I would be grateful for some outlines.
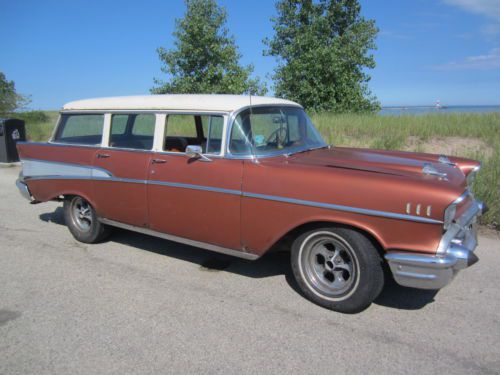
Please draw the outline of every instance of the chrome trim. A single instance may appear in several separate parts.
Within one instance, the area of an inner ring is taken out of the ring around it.
[[[452,166],[456,166],[456,163],[451,162],[447,156],[445,155],[439,155],[438,160],[438,162],[442,164],[446,164]]]
[[[27,144],[39,146],[47,146],[64,147],[68,147],[89,148],[93,148],[97,149],[101,148],[101,144],[95,145],[76,144],[66,143],[59,143],[51,141],[46,142],[42,142],[20,141],[22,142],[17,142],[17,144]]]
[[[426,223],[438,224],[442,224],[442,221],[428,218],[410,215],[389,212],[376,210],[359,208],[334,204],[317,202],[292,198],[245,192],[242,192],[242,196],[247,197],[275,201],[315,207],[348,212],[373,216],[386,217],[386,218],[407,220]]]
[[[186,153],[184,152],[161,151],[160,151],[154,151],[155,155],[156,154],[171,156],[175,156],[186,157]],[[216,159],[223,159],[225,158],[224,155],[220,154],[221,153],[217,154],[203,153],[204,156]]]
[[[97,167],[73,163],[68,163],[39,159],[23,158],[21,159],[23,174],[26,180],[38,177],[51,176],[62,176],[88,177],[108,178],[112,177],[112,173],[105,169]]]
[[[422,173],[426,175],[429,175],[436,176],[440,179],[446,181],[448,180],[447,176],[448,177],[446,173],[442,172],[440,172],[430,163],[424,163],[422,170]]]
[[[24,198],[31,202],[35,201],[34,200],[30,192],[28,187],[24,181],[20,178],[16,180],[16,185],[19,191]]]
[[[466,189],[459,197],[455,199],[452,203],[453,204],[457,205],[463,201],[468,197],[472,194],[471,193],[470,190]]]
[[[424,289],[440,289],[449,284],[457,273],[461,270],[471,266],[477,262],[478,258],[473,252],[476,246],[470,248],[456,244],[451,244],[444,255],[440,256],[438,255],[403,253],[390,253],[385,255],[395,280],[399,284],[403,286]]]
[[[121,147],[105,146],[101,146],[100,149],[104,151],[124,151],[128,152],[147,153],[153,153],[155,152],[153,148],[149,149],[143,149],[129,148]]]
[[[182,183],[165,181],[136,179],[122,178],[113,176],[110,171],[100,168],[99,170],[110,175],[106,177],[97,177],[85,174],[79,176],[65,175],[48,175],[28,176],[24,178],[33,179],[66,179],[99,180],[104,181],[133,183],[159,185],[178,188],[184,188],[196,190],[207,191],[235,195],[241,195],[242,197],[267,200],[320,208],[366,215],[395,219],[434,224],[442,224],[443,222],[439,220],[418,216],[390,212],[370,209],[366,209],[348,206],[305,200],[293,198],[255,193],[247,192],[239,190],[221,188],[210,186]],[[58,164],[67,164],[72,166],[74,164],[54,162]],[[92,170],[97,168],[85,166]],[[80,167],[80,165],[75,166]]]
[[[468,188],[472,188],[472,186],[476,178],[478,173],[482,166],[482,164],[478,164],[480,165],[477,165],[468,173],[466,177],[466,181],[468,186]]]
[[[179,188],[183,188],[195,190],[214,192],[227,194],[234,195],[242,195],[242,192],[239,190],[235,190],[208,186],[179,183],[162,181],[152,180],[147,181],[148,184],[165,186]]]
[[[441,239],[436,254],[394,253],[385,254],[385,258],[388,262],[394,278],[400,285],[426,289],[439,289],[448,284],[459,271],[476,263],[479,259],[473,252],[477,246],[477,219],[483,211],[485,206],[481,201],[473,200],[470,206],[459,218],[452,223]],[[454,201],[462,202],[468,194],[466,192]]]
[[[452,242],[458,240],[470,246],[475,246],[477,243],[477,232],[476,234],[477,219],[482,213],[482,202],[474,200],[465,212],[460,217],[450,224],[447,230],[442,237],[437,249],[437,254],[444,254],[447,250]]]
[[[283,107],[298,108],[303,109],[302,105],[296,104],[262,104],[260,105],[250,105],[242,107],[235,111],[231,112],[228,119],[224,153],[226,158],[230,159],[243,160],[251,160],[265,158],[270,158],[280,156],[285,156],[285,153],[275,152],[270,153],[256,156],[252,154],[248,155],[236,155],[232,154],[229,148],[232,129],[236,118],[240,113],[251,108],[271,107],[275,106]],[[325,148],[327,145],[325,142]]]
[[[198,145],[188,145],[185,150],[184,155],[190,159],[197,159],[201,161],[207,162],[211,162],[212,160],[203,154],[202,149],[202,147]]]
[[[139,227],[127,224],[104,218],[100,218],[99,221],[104,224],[113,226],[137,232],[156,237],[192,246],[201,248],[219,253],[238,257],[249,260],[257,260],[260,256],[256,254],[243,252],[243,251],[227,248],[212,244],[193,240],[161,232],[146,228]]]

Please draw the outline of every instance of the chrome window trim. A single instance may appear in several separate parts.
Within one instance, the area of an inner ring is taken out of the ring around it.
[[[226,138],[225,157],[229,159],[246,160],[251,160],[263,158],[270,158],[278,156],[284,156],[288,154],[277,152],[266,154],[258,155],[258,158],[251,154],[247,155],[238,155],[232,154],[229,148],[232,129],[236,118],[240,113],[251,108],[274,107],[278,106],[281,107],[286,107],[303,109],[303,107],[299,105],[287,104],[262,104],[258,105],[250,105],[242,107],[237,110],[232,112],[229,116]]]
[[[125,113],[118,113],[121,115],[133,115],[146,114],[150,115],[153,114],[155,117],[155,121],[153,135],[153,140],[152,145],[150,149],[139,149],[122,147],[118,147],[110,146],[109,142],[111,138],[112,124],[112,117],[117,113],[107,112],[105,114],[105,130],[107,128],[107,134],[103,134],[103,138],[102,147],[103,149],[114,150],[133,151],[131,152],[144,151],[151,152],[155,150],[155,139],[157,131],[156,129],[157,125],[158,117],[158,113],[141,113],[132,111]],[[106,123],[106,121],[107,120],[110,122]]]
[[[152,149],[137,149],[131,148],[117,147],[105,146],[101,146],[100,149],[102,150],[115,151],[113,150],[120,151],[134,152],[141,153],[152,153],[156,152]]]
[[[55,144],[69,145],[86,146],[94,146],[98,147],[102,146],[103,142],[105,136],[104,136],[106,128],[106,112],[102,111],[98,112],[91,112],[87,113],[79,111],[77,111],[67,114],[76,115],[86,115],[84,114],[93,115],[91,114],[99,115],[103,115],[103,125],[101,137],[101,142],[95,145],[66,143],[62,142],[56,142],[55,137],[58,132],[59,128],[61,125],[62,115],[67,113],[60,111],[56,125],[48,142],[48,143]]]
[[[225,131],[228,125],[229,113],[227,112],[222,112],[192,111],[188,112],[180,111],[164,111],[165,115],[164,132],[164,137],[168,137],[168,119],[169,115],[190,115],[194,116],[198,115],[203,116],[219,116],[223,118],[223,132],[221,142],[221,148],[219,154],[213,154],[203,153],[202,155],[209,157],[225,157],[225,150],[226,146],[225,137]],[[178,154],[186,157],[186,152],[177,152],[165,151],[163,142],[162,141],[161,152],[169,155],[173,155]]]
[[[61,143],[49,141],[47,142],[36,142],[20,141],[16,143],[19,144],[33,144],[39,146],[46,146],[67,147],[71,147],[88,148],[92,148],[99,149],[103,146],[99,145],[95,145],[79,144]]]
[[[59,113],[58,116],[56,123],[53,129],[52,130],[51,135],[48,141],[49,142],[53,141],[56,134],[58,130],[61,120],[61,113]]]

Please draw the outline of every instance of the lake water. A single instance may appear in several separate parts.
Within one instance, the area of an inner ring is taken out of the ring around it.
[[[384,115],[418,115],[432,113],[440,114],[443,113],[479,113],[500,112],[500,105],[498,106],[444,106],[440,109],[430,106],[419,106],[397,107],[383,107],[379,113],[379,114]]]

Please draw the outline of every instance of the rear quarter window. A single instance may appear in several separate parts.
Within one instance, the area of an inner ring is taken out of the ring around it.
[[[104,118],[104,114],[63,114],[56,133],[55,141],[61,143],[92,145],[100,145],[102,140]]]

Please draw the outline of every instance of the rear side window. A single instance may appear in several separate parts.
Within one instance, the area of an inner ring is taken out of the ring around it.
[[[63,114],[57,130],[55,140],[56,142],[73,144],[94,145],[100,145],[102,140],[104,118],[104,114]]]
[[[151,150],[153,145],[155,122],[155,114],[119,114],[117,115],[112,115],[110,141],[109,143],[110,147],[145,150]]]

